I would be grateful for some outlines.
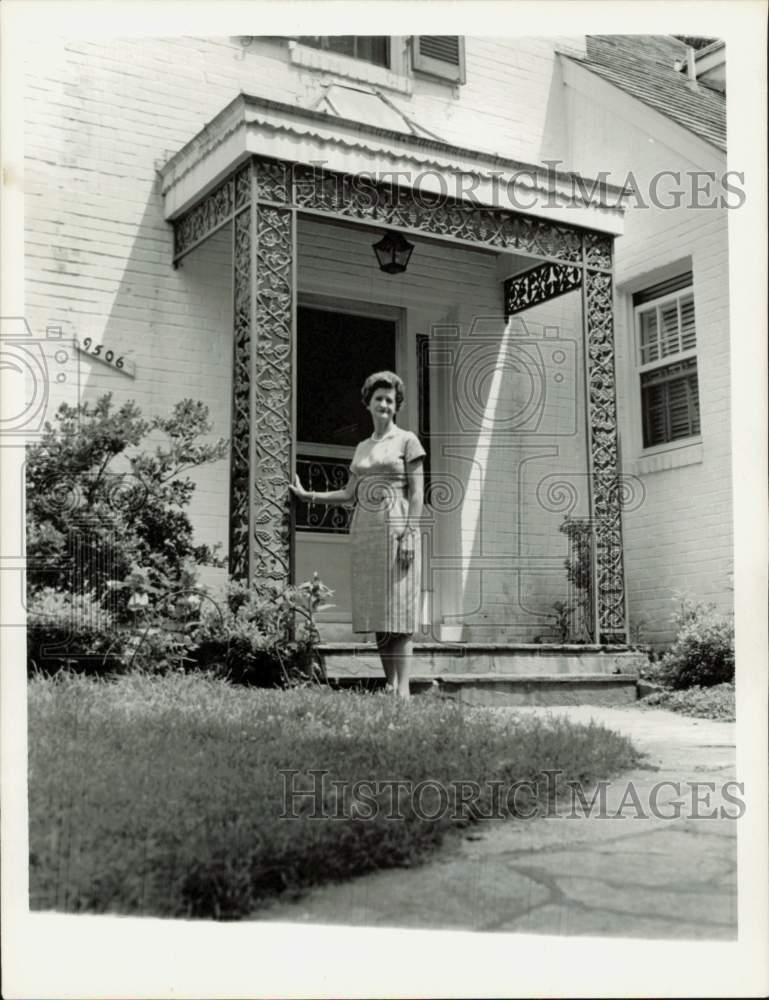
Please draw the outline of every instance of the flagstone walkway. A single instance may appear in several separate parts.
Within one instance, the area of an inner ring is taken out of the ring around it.
[[[648,755],[647,768],[634,770],[613,781],[607,789],[605,816],[545,818],[482,823],[471,828],[463,838],[453,840],[427,864],[413,869],[394,869],[314,890],[296,903],[278,902],[253,919],[314,923],[579,935],[605,935],[669,939],[734,939],[737,931],[736,859],[736,819],[717,816],[720,808],[734,816],[738,807],[721,795],[722,784],[735,777],[735,724],[688,718],[668,711],[582,705],[551,709],[526,708],[513,711],[564,715],[576,722],[598,721],[629,736]],[[680,818],[656,818],[649,807],[653,787],[659,782],[679,782],[659,788],[657,813]],[[692,783],[699,783],[699,804],[694,804]],[[693,818],[693,811],[704,817],[715,812],[717,818]],[[715,782],[716,793],[704,786]],[[632,780],[635,794],[626,786]]]

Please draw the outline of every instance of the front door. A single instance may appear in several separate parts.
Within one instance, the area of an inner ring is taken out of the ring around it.
[[[372,433],[371,419],[361,400],[361,388],[367,376],[379,370],[397,370],[397,323],[395,319],[317,306],[299,306],[297,312],[297,471],[305,489],[318,492],[340,489],[347,483],[349,467],[356,445]],[[295,577],[297,584],[307,580],[317,571],[324,583],[334,591],[334,608],[320,615],[320,620],[348,625],[351,621],[351,590],[348,536],[352,507],[297,503],[295,519]]]

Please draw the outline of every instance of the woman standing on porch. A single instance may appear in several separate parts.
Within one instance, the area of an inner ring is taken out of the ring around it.
[[[418,626],[421,594],[421,571],[419,523],[423,505],[423,477],[422,462],[425,452],[416,435],[397,426],[394,419],[405,398],[403,381],[394,372],[382,371],[370,375],[362,386],[362,402],[371,414],[374,429],[371,436],[357,445],[351,464],[349,481],[344,489],[317,493],[304,490],[297,475],[290,488],[297,498],[308,503],[338,504],[355,500],[356,505],[350,530],[353,632],[374,632],[388,688],[405,699],[410,696],[408,671],[412,648],[412,637]]]

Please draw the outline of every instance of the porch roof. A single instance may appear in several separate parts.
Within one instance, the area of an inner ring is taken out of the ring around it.
[[[455,146],[438,139],[398,131],[241,93],[159,169],[166,221],[174,220],[205,196],[236,167],[253,155],[324,167],[341,173],[362,174],[383,182],[403,183],[417,190],[468,199],[474,202],[616,235],[623,233],[623,190],[618,186],[577,177],[571,173],[548,168],[547,164],[531,164]]]

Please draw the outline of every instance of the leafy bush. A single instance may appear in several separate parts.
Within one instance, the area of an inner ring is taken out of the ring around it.
[[[230,583],[223,608],[213,604],[203,607],[200,624],[193,631],[194,657],[199,666],[213,667],[215,672],[234,682],[267,686],[278,684],[288,685],[298,681],[318,679],[323,675],[318,650],[319,635],[314,617],[317,611],[329,607],[325,600],[332,594],[315,573],[313,580],[297,586],[263,582],[251,586],[235,581]]]
[[[484,789],[492,782],[538,781],[546,767],[562,771],[562,783],[607,778],[638,763],[638,755],[627,739],[599,725],[580,726],[558,717],[539,717],[474,709],[427,697],[404,703],[383,694],[363,694],[303,686],[288,691],[241,689],[203,674],[154,676],[132,673],[110,682],[63,674],[55,678],[33,677],[29,686],[30,906],[35,909],[230,919],[248,915],[280,893],[296,894],[307,886],[387,867],[412,865],[424,857],[452,828],[480,820],[479,815],[441,814],[432,819],[414,810],[411,795],[396,798],[401,818],[390,818],[386,798],[378,815],[367,818],[354,812],[348,790],[357,781],[436,781],[448,788],[457,780],[477,781]],[[329,772],[319,795],[328,817],[313,818],[314,795],[286,805],[282,770],[296,770],[303,786],[310,768]]]
[[[186,511],[195,487],[184,473],[205,463],[217,461],[227,453],[224,440],[202,445],[198,439],[211,430],[206,406],[188,399],[177,403],[168,416],[144,420],[133,401],[113,409],[110,393],[92,404],[62,405],[56,415],[57,426],[47,424],[42,438],[27,451],[27,541],[30,668],[54,671],[66,666],[98,673],[141,663],[161,669],[179,660],[188,645],[173,624],[165,606],[157,608],[167,595],[195,588],[198,565],[220,563],[215,550],[193,544],[193,529]],[[147,437],[154,433],[166,438],[149,453]]]
[[[120,673],[131,669],[159,671],[185,666],[192,644],[188,627],[178,618],[165,617],[152,613],[134,625],[123,624],[91,593],[71,594],[50,588],[42,588],[29,596],[27,612],[27,643],[28,669],[30,673],[54,674],[62,670],[98,675]]]
[[[62,405],[56,415],[57,427],[47,424],[40,440],[28,448],[26,469],[28,588],[31,593],[48,586],[69,593],[93,593],[99,601],[106,597],[111,579],[122,583],[133,573],[141,576],[148,591],[165,591],[179,587],[185,566],[219,563],[216,553],[207,547],[193,545],[193,528],[186,511],[195,487],[184,472],[224,457],[228,449],[224,440],[202,445],[198,439],[212,430],[206,405],[187,399],[176,404],[169,416],[143,420],[138,406],[129,400],[114,411],[109,393],[92,404]],[[128,602],[133,591],[128,587],[112,607],[116,617],[129,620]],[[155,431],[165,436],[166,445],[157,445],[153,452],[136,450]]]
[[[116,627],[112,613],[102,606],[93,593],[70,594],[47,587],[38,590],[29,596],[27,610],[27,638],[28,666],[31,671],[53,672],[64,669],[94,672],[110,671],[121,668],[121,646],[116,640]]]
[[[551,630],[551,635],[547,636],[540,634],[533,637],[533,642],[539,644],[550,641],[563,644],[569,642],[572,638],[572,622],[576,609],[563,601],[555,601],[551,604],[552,612],[545,613],[544,617],[548,619],[548,626]]]
[[[734,626],[732,618],[719,614],[713,604],[697,603],[684,598],[673,619],[676,630],[676,637],[671,647],[662,657],[659,664],[658,676],[667,687],[677,690],[698,686],[706,687],[734,681]]]
[[[651,693],[642,702],[643,706],[661,707],[690,716],[725,721],[736,721],[735,694],[734,683],[723,683],[709,687],[696,686],[682,690],[662,690]]]
[[[556,602],[553,606],[557,616],[553,626],[556,632],[567,633],[558,641],[589,642],[593,639],[592,560],[593,545],[592,538],[592,525],[588,519],[573,519],[567,515],[559,527],[559,531],[568,537],[570,545],[570,554],[564,562],[567,578],[575,595],[575,602],[566,615],[557,606],[563,602]]]

